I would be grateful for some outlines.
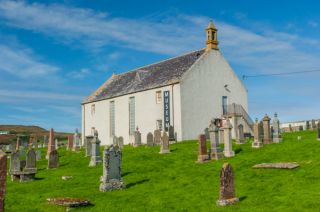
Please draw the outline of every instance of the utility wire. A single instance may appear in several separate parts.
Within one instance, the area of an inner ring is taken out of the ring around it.
[[[301,74],[305,73],[320,72],[320,70],[310,70],[308,71],[298,71],[292,72],[276,73],[267,74],[253,75],[243,75],[242,77],[244,81],[247,78],[260,77],[275,76],[284,75],[288,75]]]

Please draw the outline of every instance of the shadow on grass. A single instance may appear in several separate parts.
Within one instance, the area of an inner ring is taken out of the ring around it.
[[[243,196],[239,198],[239,201],[242,201],[246,199],[247,197],[248,196]]]
[[[127,184],[126,187],[127,188],[133,187],[133,186],[145,183],[146,182],[150,181],[150,179],[145,179],[132,183]]]
[[[122,174],[122,177],[126,176],[132,173],[133,172],[126,172]]]
[[[178,148],[173,148],[175,149],[170,149],[170,152],[174,152],[178,150]]]
[[[235,150],[235,154],[237,154],[241,152],[242,150],[242,148],[238,148],[236,149]]]
[[[64,164],[59,164],[59,167],[63,167],[69,164],[70,163],[62,163]]]
[[[46,178],[39,177],[35,177],[34,180],[36,181],[45,179]]]

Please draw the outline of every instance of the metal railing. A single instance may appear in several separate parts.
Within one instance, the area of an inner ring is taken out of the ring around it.
[[[232,116],[238,116],[243,117],[243,118],[247,123],[250,127],[252,127],[254,123],[254,122],[246,111],[242,106],[243,105],[236,104],[235,103],[227,105],[227,110],[224,115],[225,116],[229,117]]]

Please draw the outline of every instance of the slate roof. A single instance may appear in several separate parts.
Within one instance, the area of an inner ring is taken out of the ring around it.
[[[138,92],[168,85],[178,83],[183,75],[196,61],[206,50],[202,49],[193,52],[176,57],[172,58],[149,65],[141,67],[125,73],[114,75],[110,78],[99,88],[96,91],[83,101],[83,103],[87,103],[105,99],[107,99],[132,93]]]

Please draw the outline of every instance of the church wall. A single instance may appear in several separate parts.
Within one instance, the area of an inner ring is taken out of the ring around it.
[[[181,96],[182,132],[182,140],[196,139],[199,134],[203,132],[206,127],[208,127],[210,120],[215,117],[221,117],[223,112],[222,105],[222,96],[227,96],[228,100],[228,104],[236,103],[237,104],[241,104],[246,111],[248,111],[247,100],[247,93],[246,89],[242,83],[238,78],[219,50],[211,50],[206,53],[196,62],[184,76],[181,82]]]
[[[102,145],[112,144],[112,137],[110,137],[110,113],[109,109],[111,100],[115,102],[115,134],[117,137],[122,136],[126,145],[132,141],[129,135],[129,97],[135,97],[135,126],[138,126],[142,137],[142,143],[146,143],[146,137],[148,132],[153,132],[157,126],[156,120],[162,120],[162,128],[163,126],[164,114],[163,91],[170,91],[170,124],[173,125],[177,134],[178,140],[181,140],[181,121],[180,98],[180,84],[175,84],[159,88],[122,96],[110,99],[89,103],[83,105],[83,112],[82,131],[85,136],[91,135],[91,128],[93,127],[98,131],[100,140]],[[158,105],[156,102],[156,92],[161,90],[162,100]],[[94,114],[91,113],[92,104],[94,104],[95,110]]]

